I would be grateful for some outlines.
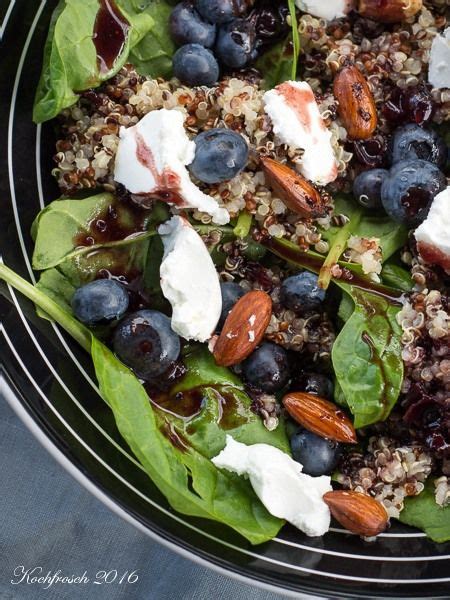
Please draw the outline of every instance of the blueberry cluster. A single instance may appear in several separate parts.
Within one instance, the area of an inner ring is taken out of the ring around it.
[[[174,75],[185,84],[192,86],[205,85],[210,86],[218,81],[221,70],[232,70],[245,68],[256,59],[266,47],[286,35],[289,28],[287,22],[288,8],[285,2],[274,3],[267,0],[259,1],[253,6],[253,0],[184,0],[175,6],[170,19],[170,31],[175,42],[179,47],[173,57],[173,65]]]
[[[448,150],[445,142],[434,130],[425,128],[415,123],[409,123],[400,127],[394,132],[388,152],[390,170],[377,168],[364,171],[355,178],[352,191],[360,204],[369,209],[376,210],[382,207],[393,220],[412,228],[420,224],[426,217],[434,197],[446,187],[446,177],[442,171],[447,161]],[[422,106],[421,116],[425,112]]]
[[[113,336],[113,348],[118,357],[128,366],[133,369],[137,376],[145,380],[154,379],[167,371],[173,362],[177,360],[180,352],[180,340],[177,334],[173,332],[169,318],[161,312],[154,310],[139,310],[124,316],[129,308],[129,295],[124,285],[117,281],[109,279],[98,279],[77,289],[72,298],[72,310],[77,319],[89,326],[93,327],[112,324],[116,325]]]

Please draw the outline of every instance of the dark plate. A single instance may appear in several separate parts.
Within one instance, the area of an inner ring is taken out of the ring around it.
[[[261,546],[252,547],[225,527],[174,513],[143,472],[118,434],[110,413],[98,396],[89,358],[55,326],[37,318],[32,305],[14,292],[2,288],[8,300],[0,297],[4,335],[1,339],[4,370],[13,390],[9,395],[13,407],[50,450],[73,474],[113,509],[142,529],[192,558],[263,586],[271,586],[284,591],[339,597],[367,597],[450,598],[450,544],[434,544],[418,531],[396,525],[373,543],[368,543],[337,528],[321,539],[308,538],[287,526],[277,538]],[[52,125],[37,127],[31,121],[32,101],[41,65],[42,50],[54,1],[11,0],[0,3],[1,66],[0,71],[0,232],[3,261],[31,281],[34,276],[30,266],[32,243],[29,233],[32,220],[41,207],[57,197],[57,189],[50,175],[54,145]]]

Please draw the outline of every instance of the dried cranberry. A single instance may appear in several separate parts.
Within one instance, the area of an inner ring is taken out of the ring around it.
[[[359,140],[354,142],[353,146],[354,152],[359,162],[368,167],[373,168],[385,165],[387,149],[387,142],[383,135],[378,135],[366,140]]]
[[[424,85],[420,85],[402,90],[395,88],[392,92],[390,97],[385,104],[383,108],[383,113],[387,120],[393,124],[398,124],[408,122],[412,122],[419,125],[423,125],[430,121],[434,113],[435,108],[435,104],[429,91]]]
[[[258,5],[249,15],[248,19],[253,23],[258,41],[260,45],[272,44],[281,39],[287,34],[290,28],[287,22],[287,18],[289,11],[287,4],[283,3],[274,3],[269,0],[262,0]]]
[[[273,282],[271,277],[267,269],[260,264],[255,262],[249,262],[246,267],[245,272],[245,276],[251,281],[259,284],[262,288],[262,289],[267,291],[273,289]]]
[[[404,108],[402,91],[398,88],[395,88],[392,92],[389,99],[385,103],[383,107],[383,114],[388,121],[394,124],[398,124],[403,122],[406,118],[405,108]]]
[[[431,120],[435,109],[435,105],[432,97],[428,89],[424,86],[418,86],[414,88],[407,88],[404,92],[404,104],[410,121],[414,122],[419,125],[423,125]]]

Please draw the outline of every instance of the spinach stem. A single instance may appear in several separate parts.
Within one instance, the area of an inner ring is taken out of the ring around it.
[[[297,22],[295,0],[288,0],[288,5],[290,13],[292,33],[293,45],[293,55],[292,66],[291,79],[295,81],[296,79],[298,58],[300,50],[300,41]]]
[[[30,283],[18,275],[8,267],[0,262],[0,279],[10,285],[30,300],[45,312],[48,316],[62,327],[90,354],[91,348],[91,343],[92,335],[90,331],[70,314],[63,309],[55,302]]]
[[[337,264],[342,254],[346,248],[347,242],[350,236],[350,228],[347,223],[338,233],[335,238],[328,254],[320,270],[318,282],[319,287],[326,290],[331,282],[332,276],[331,270],[333,266]]]
[[[237,223],[233,230],[233,232],[236,237],[241,239],[246,237],[249,234],[252,222],[252,215],[245,210],[240,212]]]

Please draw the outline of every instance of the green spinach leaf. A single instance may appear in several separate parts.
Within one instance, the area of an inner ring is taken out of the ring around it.
[[[358,428],[387,419],[398,398],[403,378],[403,362],[401,356],[401,329],[396,320],[396,316],[399,311],[399,306],[380,296],[352,288],[350,294],[355,304],[354,311],[341,330],[332,348],[332,360],[336,378],[354,418],[354,426]]]
[[[110,193],[102,193],[97,195],[80,200],[56,200],[43,209],[36,218],[31,231],[35,244],[32,263],[35,270],[42,270],[57,266],[69,259],[75,260],[87,256],[94,257],[97,250],[107,248],[115,249],[123,247],[133,247],[156,234],[156,229],[155,225],[165,219],[166,213],[162,215],[154,214],[149,211],[142,214],[138,225],[132,211],[118,201]],[[107,214],[108,209],[113,209],[116,213],[115,226],[124,232],[124,238],[113,241],[101,242],[86,246],[79,246],[76,239],[85,236],[95,236],[92,230],[92,222]]]
[[[255,545],[275,537],[284,521],[270,515],[258,499],[248,481],[232,473],[218,470],[210,460],[211,456],[224,447],[226,431],[231,431],[236,438],[248,444],[262,442],[271,443],[285,450],[289,446],[284,431],[268,432],[258,417],[250,411],[250,400],[242,390],[232,374],[223,369],[216,371],[201,354],[205,348],[192,349],[186,359],[199,367],[196,376],[204,385],[204,396],[201,412],[189,421],[168,413],[150,402],[146,391],[134,374],[117,359],[111,351],[92,335],[88,329],[41,291],[27,282],[3,264],[0,264],[0,277],[30,299],[77,340],[84,349],[91,353],[102,396],[113,412],[118,429],[154,483],[166,497],[173,508],[184,514],[211,519],[229,525]],[[222,399],[225,392],[227,401],[239,402],[238,422],[223,423],[224,409]],[[217,386],[218,380],[223,381],[224,386]]]
[[[292,36],[289,36],[286,40],[279,42],[259,57],[255,65],[258,70],[262,73],[263,77],[262,83],[265,89],[269,90],[281,83],[290,79],[292,73],[294,60],[293,59]]]
[[[403,509],[400,514],[399,520],[406,524],[423,530],[429,538],[436,542],[441,543],[450,541],[450,506],[441,507],[435,502],[434,485],[432,481],[428,481],[424,489],[418,496],[407,498]]]
[[[148,0],[144,3],[140,0],[131,0],[131,3],[136,5],[147,15],[152,18],[154,25],[141,40],[131,51],[129,60],[140,74],[155,78],[158,77],[170,78],[172,75],[172,57],[176,50],[176,47],[169,32],[169,18],[173,8],[170,3],[164,0]]]
[[[36,284],[36,288],[50,298],[62,308],[69,313],[72,313],[71,304],[71,300],[76,288],[76,287],[62,272],[55,268],[46,270],[42,273],[39,280]],[[37,308],[38,315],[44,318],[48,318],[49,317],[38,308]]]
[[[400,392],[403,375],[403,365],[400,340],[401,332],[396,320],[396,316],[401,307],[399,291],[370,281],[361,276],[357,269],[352,268],[353,280],[333,279],[334,283],[344,291],[348,298],[342,308],[342,313],[347,319],[333,346],[332,359],[337,382],[354,417],[355,427],[362,427],[386,418],[397,401]],[[322,270],[324,258],[314,252],[303,252],[295,245],[285,240],[273,239],[268,243],[269,249],[277,255],[298,267],[318,273]],[[349,302],[354,302],[352,313]]]
[[[388,285],[403,291],[408,292],[412,290],[414,284],[409,271],[396,264],[388,262],[383,265],[381,276],[384,283]]]
[[[42,74],[37,89],[33,113],[33,119],[37,124],[55,117],[65,108],[72,106],[78,100],[78,92],[98,85],[118,72],[127,61],[131,50],[154,25],[153,19],[145,13],[124,11],[119,0],[118,4],[130,24],[130,29],[120,56],[116,60],[112,69],[107,72],[101,73],[97,63],[97,55],[93,39],[94,26],[99,7],[99,0],[60,0],[52,18],[44,51]]]

